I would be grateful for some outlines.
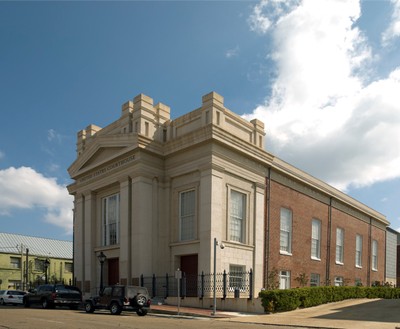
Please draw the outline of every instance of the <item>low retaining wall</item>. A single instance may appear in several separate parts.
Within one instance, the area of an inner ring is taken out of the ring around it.
[[[250,313],[264,314],[264,309],[262,306],[260,298],[255,298],[251,300],[244,298],[228,298],[224,300],[217,298],[217,311],[226,311]],[[180,307],[193,307],[205,309],[209,309],[211,313],[213,306],[213,298],[206,298],[200,299],[196,297],[186,297],[180,299]],[[169,305],[178,305],[177,301],[177,297],[169,297],[164,300],[164,304]]]

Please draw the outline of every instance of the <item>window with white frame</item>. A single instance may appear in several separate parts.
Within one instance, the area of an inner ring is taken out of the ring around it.
[[[343,264],[344,262],[344,229],[340,228],[337,228],[336,231],[336,263]]]
[[[372,256],[371,254],[372,260],[371,258],[372,266],[372,270],[377,271],[378,269],[378,242],[375,240],[373,240],[372,243]]]
[[[357,234],[356,237],[356,245],[355,262],[355,266],[361,268],[362,266],[362,249],[363,239],[361,235]]]
[[[279,271],[279,283],[280,281],[279,289],[290,289],[290,271],[283,270],[285,271]]]
[[[339,276],[338,276],[334,278],[334,285],[337,286],[343,286],[343,277]]]
[[[17,257],[10,257],[10,264],[11,268],[18,269],[22,268],[21,267],[21,258]]]
[[[281,252],[291,254],[292,249],[292,245],[291,241],[292,237],[292,214],[291,210],[285,208],[281,208],[280,213],[280,250]]]
[[[180,235],[179,237],[180,241],[184,241],[191,240],[195,239],[196,235],[195,226],[195,190],[185,191],[180,193],[179,217],[180,219]]]
[[[230,264],[229,267],[229,288],[234,289],[238,289],[242,290],[245,289],[245,284],[246,270],[245,266],[240,265],[236,265]]]
[[[321,258],[321,251],[320,247],[321,243],[321,221],[317,219],[313,219],[312,222],[312,230],[311,251],[311,255],[312,259],[316,259],[320,260]]]
[[[102,199],[102,208],[103,228],[102,226],[103,232],[103,245],[106,246],[111,245],[115,245],[119,243],[119,236],[120,214],[120,197],[119,193],[117,193],[106,197]]]
[[[311,273],[310,280],[310,285],[311,287],[316,286],[320,286],[320,274],[315,273]]]
[[[246,194],[233,190],[231,190],[230,193],[230,236],[230,240],[237,242],[245,243],[245,236],[246,214]]]

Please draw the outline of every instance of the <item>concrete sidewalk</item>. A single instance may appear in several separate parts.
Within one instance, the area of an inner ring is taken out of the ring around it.
[[[200,316],[212,318],[222,321],[228,321],[250,323],[270,324],[302,327],[327,328],[360,329],[391,329],[400,328],[400,300],[364,299],[355,299],[334,303],[326,304],[310,308],[300,309],[294,311],[274,314],[266,314],[258,315],[233,312],[217,311],[216,317],[211,315],[211,310],[184,307],[180,308],[180,314],[188,316]],[[153,312],[164,312],[177,315],[177,307],[166,305],[152,305]]]

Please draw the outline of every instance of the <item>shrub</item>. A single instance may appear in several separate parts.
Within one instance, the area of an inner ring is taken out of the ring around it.
[[[266,312],[281,312],[293,310],[302,307],[302,308],[315,306],[331,302],[341,301],[346,299],[363,298],[400,299],[400,288],[392,288],[388,286],[377,286],[371,287],[353,286],[355,287],[345,286],[338,287],[334,286],[323,286],[321,287],[309,287],[280,290],[264,290],[259,293],[259,296],[262,300],[262,304]]]

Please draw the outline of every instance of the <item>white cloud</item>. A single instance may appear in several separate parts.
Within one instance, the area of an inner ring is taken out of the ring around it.
[[[236,47],[228,50],[227,51],[225,54],[226,58],[230,58],[235,57],[239,55],[239,48],[237,45]]]
[[[316,1],[305,0],[296,6],[289,6],[276,17],[276,10],[272,10],[275,25],[269,29],[275,46],[272,56],[277,66],[277,77],[273,84],[271,97],[245,117],[249,119],[255,117],[265,121],[267,133],[267,149],[280,157],[343,190],[351,186],[363,186],[400,176],[400,102],[400,68],[394,69],[388,77],[367,83],[365,77],[369,64],[373,57],[366,38],[354,24],[361,14],[359,1],[340,1],[336,0]],[[269,19],[269,11],[266,2],[262,2],[264,12],[258,14]]]
[[[44,208],[46,212],[44,220],[50,224],[58,226],[64,229],[68,234],[72,234],[73,217],[72,213],[73,203],[73,198],[69,195],[65,186],[58,184],[55,178],[48,178],[28,167],[23,167],[17,168],[11,167],[6,169],[0,170],[0,196],[0,215],[7,215],[12,213],[13,209],[32,209],[33,212],[39,208]]]
[[[47,138],[49,142],[55,141],[59,143],[61,143],[63,136],[58,133],[53,129],[49,129],[47,132]]]
[[[391,0],[393,7],[393,11],[391,19],[388,27],[382,34],[382,42],[384,46],[387,46],[393,38],[400,37],[400,0]]]

